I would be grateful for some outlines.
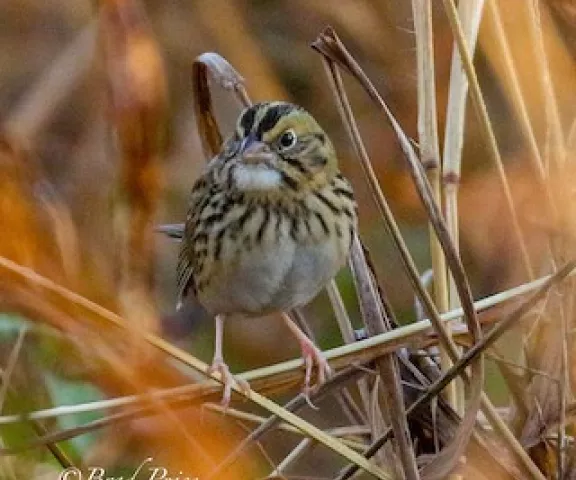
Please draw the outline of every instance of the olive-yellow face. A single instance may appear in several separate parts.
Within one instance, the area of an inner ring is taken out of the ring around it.
[[[223,153],[227,163],[232,162],[230,173],[236,188],[243,191],[264,191],[277,190],[289,192],[300,192],[326,184],[337,172],[337,163],[334,149],[329,139],[313,117],[300,107],[284,102],[271,102],[253,105],[242,112],[239,118],[234,136],[226,142]]]

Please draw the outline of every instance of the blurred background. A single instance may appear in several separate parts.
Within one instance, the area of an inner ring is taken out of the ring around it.
[[[187,194],[204,163],[193,114],[191,79],[191,65],[196,56],[209,50],[220,53],[243,75],[252,100],[286,99],[301,105],[311,112],[330,135],[337,148],[342,170],[352,180],[360,207],[361,232],[401,322],[414,321],[412,290],[377,212],[342,124],[319,55],[308,46],[324,27],[331,24],[376,85],[409,137],[417,141],[416,62],[411,3],[391,0],[149,0],[144,2],[167,72],[169,113],[166,125],[166,155],[163,162],[164,183],[157,223],[182,223],[187,207]],[[117,268],[110,260],[114,247],[111,231],[110,204],[119,163],[109,124],[101,62],[93,44],[94,3],[87,1],[3,0],[0,4],[0,117],[14,135],[22,136],[54,187],[71,207],[84,254],[98,268],[95,277],[114,283]],[[527,280],[518,266],[518,254],[493,166],[489,161],[473,109],[469,107],[465,136],[460,201],[461,249],[476,299]],[[526,144],[517,125],[515,105],[510,100],[510,82],[503,73],[500,46],[495,42],[492,22],[482,20],[475,66],[513,189],[514,199],[534,257],[542,254],[542,236],[548,233],[527,161]],[[428,227],[393,133],[385,119],[356,84],[349,82],[349,95],[366,145],[382,186],[421,271],[430,267]],[[545,45],[564,133],[569,137],[576,107],[574,92],[576,72],[574,61],[576,9],[570,1],[550,0],[541,3]],[[233,369],[238,371],[297,356],[297,345],[288,345],[280,322],[261,320],[239,321],[228,324],[224,346]],[[541,79],[533,74],[532,46],[526,37],[524,0],[499,0],[502,17],[537,141],[544,142],[549,131],[545,119]],[[442,142],[450,73],[453,38],[440,2],[434,2],[434,38],[439,129]],[[174,310],[177,244],[158,235],[155,245],[157,302],[166,316]],[[212,320],[199,315],[186,325],[170,319],[168,334],[177,337],[180,345],[207,361],[212,353]],[[321,346],[330,347],[341,342],[324,293],[306,308]],[[229,132],[240,110],[230,94],[214,89],[217,112],[223,132]],[[354,308],[353,286],[346,271],[337,279],[348,302]],[[45,97],[48,115],[38,113],[35,97]]]

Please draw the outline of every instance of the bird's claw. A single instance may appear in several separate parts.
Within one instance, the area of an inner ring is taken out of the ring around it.
[[[305,379],[303,389],[303,393],[307,402],[312,408],[317,409],[311,401],[309,396],[311,391],[325,383],[328,378],[332,375],[332,371],[327,361],[324,357],[322,353],[312,341],[306,338],[301,341],[300,344],[305,367]],[[312,372],[316,368],[317,376],[317,381],[315,385],[311,385]]]
[[[214,358],[213,362],[208,368],[207,373],[211,375],[217,371],[220,375],[223,386],[223,394],[221,404],[226,410],[230,403],[232,390],[234,386],[238,386],[244,393],[248,393],[250,391],[250,387],[247,381],[236,377],[231,373],[227,364],[220,358]]]

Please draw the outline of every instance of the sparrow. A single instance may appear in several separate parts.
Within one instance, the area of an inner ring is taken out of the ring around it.
[[[228,406],[234,384],[246,390],[249,386],[232,375],[223,355],[223,333],[226,319],[234,314],[256,317],[278,312],[300,345],[305,367],[304,392],[309,394],[314,367],[317,372],[317,383],[322,384],[330,374],[329,365],[316,345],[303,333],[286,312],[309,303],[337,273],[346,261],[357,227],[357,208],[350,182],[339,171],[335,149],[329,138],[313,117],[303,108],[287,102],[274,101],[254,104],[241,112],[232,135],[223,143],[220,153],[211,160],[193,186],[190,196],[188,213],[183,230],[169,226],[165,230],[169,235],[182,238],[177,269],[178,309],[192,296],[215,318],[215,350],[209,372],[219,372],[224,385],[222,403]]]

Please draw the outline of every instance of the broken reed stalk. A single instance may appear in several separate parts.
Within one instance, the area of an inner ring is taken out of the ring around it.
[[[451,345],[456,352],[455,345],[442,327],[437,309],[421,281],[420,276],[399,230],[393,215],[383,194],[363,144],[347,98],[340,73],[336,65],[339,63],[356,77],[374,100],[389,114],[390,112],[377,92],[331,29],[327,29],[313,44],[313,48],[320,52],[325,60],[325,65],[335,93],[340,111],[367,178],[376,203],[388,229],[399,251],[412,283],[427,313],[438,330],[441,341],[445,346]],[[426,196],[426,207],[433,210],[435,225],[438,228],[438,222],[442,225],[441,218],[432,200],[429,188],[422,187],[425,178],[420,170],[421,166],[416,158],[408,140],[393,117],[387,116],[391,121],[396,132],[403,137],[401,145],[408,157],[412,171],[417,177],[419,192]],[[471,302],[467,302],[464,307],[465,315],[468,319],[476,319]],[[442,240],[447,242],[445,227],[440,226],[436,233],[441,232]],[[458,270],[462,273],[460,261],[455,257],[452,247],[450,260],[455,260],[460,266]],[[466,298],[471,298],[465,281],[461,286],[463,293],[467,290]],[[478,330],[478,326],[473,323],[469,326],[471,331]],[[353,74],[349,68],[354,68]]]
[[[449,231],[456,248],[459,248],[458,195],[459,191],[463,141],[466,122],[466,103],[468,96],[468,82],[463,70],[460,55],[455,47],[452,54],[445,132],[442,181],[444,188],[444,196],[446,220]],[[467,43],[472,53],[475,49],[479,26],[482,15],[484,0],[472,0],[468,2],[460,2],[458,9]],[[459,307],[459,301],[453,279],[449,277],[449,310]],[[463,412],[462,395],[460,392],[457,412]],[[459,383],[455,382],[459,391],[464,387]]]
[[[342,78],[334,62],[327,58],[323,57],[325,67],[328,77],[332,80],[331,84],[338,100],[338,106],[345,125],[357,154],[361,160],[361,165],[369,181],[368,183],[380,212],[404,263],[406,269],[409,273],[409,279],[426,309],[426,313],[432,318],[432,323],[441,322],[440,317],[425,287],[421,281],[419,273],[404,240],[390,208],[380,188],[363,143],[343,86]],[[441,343],[447,344],[448,340],[440,334]],[[317,41],[313,46],[320,51]]]
[[[438,139],[436,95],[431,0],[412,0],[416,46],[417,68],[418,116],[418,130],[420,157],[432,189],[434,199],[440,211],[443,211],[442,205],[441,162]],[[442,313],[449,310],[448,281],[446,262],[441,246],[431,224],[429,224],[430,248],[433,277],[434,296],[437,308]],[[457,397],[456,382],[447,387],[445,394],[449,403],[455,410],[460,411],[457,406],[465,401]],[[452,364],[450,357],[444,348],[440,348],[440,363],[443,370],[447,370]],[[457,237],[451,236],[457,248],[458,246]],[[447,325],[447,332],[450,336],[450,329]]]
[[[504,191],[506,206],[512,222],[513,231],[520,250],[524,268],[530,280],[534,278],[534,273],[524,235],[521,229],[509,184],[489,117],[487,109],[474,68],[471,55],[466,42],[466,38],[453,0],[443,0],[444,7],[455,39],[469,86],[472,102],[480,124],[490,155],[491,159],[496,167],[500,181]]]
[[[324,64],[336,97],[338,101],[337,105],[349,133],[350,138],[361,161],[361,164],[378,207],[388,229],[391,233],[394,241],[408,270],[411,274],[409,277],[418,290],[420,295],[426,298],[430,307],[429,311],[431,316],[438,315],[428,294],[421,282],[416,267],[404,241],[386,200],[380,189],[379,185],[362,141],[345,92],[340,74],[335,64],[329,59],[323,56]],[[312,46],[321,51],[318,41]],[[442,334],[441,341],[447,341]]]

